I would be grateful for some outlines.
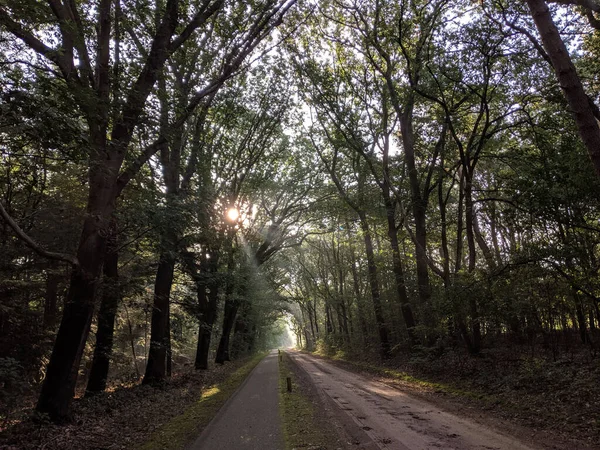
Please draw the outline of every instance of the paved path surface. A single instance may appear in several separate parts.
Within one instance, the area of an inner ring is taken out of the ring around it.
[[[274,350],[256,366],[239,389],[227,402],[190,448],[194,450],[232,450],[241,449],[280,450],[284,448],[279,411],[278,388],[278,370],[277,351]]]
[[[395,388],[342,369],[323,360],[299,352],[289,351],[290,355],[309,375],[315,384],[320,388],[371,437],[379,448],[396,450],[485,449],[529,450],[526,445],[512,437],[502,434],[483,425],[441,410],[436,406],[420,399],[410,396]]]

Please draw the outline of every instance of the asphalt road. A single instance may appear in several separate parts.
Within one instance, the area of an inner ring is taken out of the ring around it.
[[[194,450],[234,450],[239,449],[282,450],[284,447],[279,410],[278,389],[278,368],[277,353],[275,349],[257,365],[237,391],[227,402],[190,448]]]

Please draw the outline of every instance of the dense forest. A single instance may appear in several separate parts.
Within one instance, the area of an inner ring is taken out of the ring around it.
[[[399,359],[440,360],[451,354],[476,360],[509,356],[557,361],[567,355],[597,362],[600,339],[600,2],[596,0],[331,0],[319,2],[306,0],[0,0],[0,388],[0,419],[6,425],[34,410],[57,423],[70,418],[74,396],[93,396],[117,385],[160,384],[184,370],[204,370],[279,345],[290,345],[288,331],[301,349],[384,364]]]

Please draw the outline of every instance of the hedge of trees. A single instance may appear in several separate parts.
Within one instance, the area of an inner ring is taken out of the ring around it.
[[[159,0],[36,1],[6,0],[0,6],[0,148],[2,152],[0,262],[0,378],[18,394],[5,400],[18,403],[22,390],[39,389],[37,410],[58,422],[66,419],[78,384],[90,396],[116,381],[160,382],[192,361],[197,370],[274,345],[290,322],[300,347],[335,349],[388,359],[398,353],[462,348],[474,355],[491,346],[542,342],[556,358],[577,331],[580,342],[595,350],[600,324],[598,270],[600,135],[598,106],[600,4],[595,0],[506,2],[502,0],[294,1]]]

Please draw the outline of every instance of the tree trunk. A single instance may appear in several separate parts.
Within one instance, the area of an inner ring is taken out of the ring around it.
[[[224,313],[222,329],[222,333],[216,355],[215,362],[219,364],[224,364],[226,361],[230,361],[229,348],[230,335],[235,322],[238,308],[238,304],[237,300],[233,298],[234,290],[234,266],[235,266],[233,250],[233,242],[231,242],[229,250],[227,271],[228,277],[226,287]]]
[[[415,247],[418,289],[420,301],[425,310],[425,314],[429,315],[431,292],[428,267],[427,250],[426,212],[427,204],[421,193],[418,170],[416,164],[414,146],[414,135],[412,125],[412,107],[407,106],[406,111],[400,118],[400,124],[402,136],[403,147],[406,157],[406,163],[408,171],[411,193],[413,215],[415,224]],[[408,102],[412,103],[413,99]]]
[[[170,304],[167,310],[166,325],[167,323],[166,338],[165,336],[166,342],[166,376],[171,378],[172,374],[172,340],[171,331],[170,308]]]
[[[587,149],[597,174],[600,175],[600,129],[589,98],[585,92],[579,76],[556,26],[553,21],[550,11],[545,0],[526,0],[541,38],[545,49],[549,57],[561,87],[570,107],[581,137]]]
[[[211,277],[210,280],[201,282],[197,287],[197,294],[199,306],[199,332],[197,349],[195,363],[195,369],[204,370],[208,369],[208,358],[212,333],[217,314],[219,285],[219,281],[217,277],[218,263],[218,252],[211,253],[211,258],[209,261],[207,274]],[[207,296],[206,288],[208,284],[210,291]]]
[[[469,251],[468,268],[468,272],[471,273],[475,270],[476,260],[476,251],[474,229],[474,211],[472,197],[472,189],[471,174],[466,174],[465,179],[464,191],[466,222],[466,232]],[[467,342],[470,353],[475,354],[479,353],[481,344],[481,326],[479,318],[477,299],[473,295],[469,295],[469,306],[471,318],[471,326],[472,338],[470,346]]]
[[[368,329],[366,319],[366,315],[364,311],[360,293],[360,288],[359,284],[358,271],[356,265],[356,260],[353,248],[351,248],[352,266],[353,287],[356,298],[359,320],[360,328],[362,333],[364,346],[367,347],[368,343]]]
[[[331,317],[331,309],[329,303],[326,298],[326,305],[325,309],[326,315],[326,331],[327,335],[331,334],[335,331],[334,330]]]
[[[418,340],[414,331],[416,323],[406,289],[404,274],[400,253],[397,231],[395,224],[395,218],[390,216],[390,210],[388,207],[388,236],[390,240],[392,251],[393,270],[395,278],[395,284],[396,290],[400,303],[401,311],[409,337],[410,344],[415,345]]]
[[[174,273],[175,259],[171,249],[164,245],[161,255],[155,282],[154,299],[151,322],[151,327],[150,348],[148,354],[148,359],[143,384],[159,382],[163,381],[166,376],[166,365],[168,341],[167,341],[170,293],[172,285]]]
[[[86,390],[86,396],[96,394],[105,390],[113,344],[114,327],[118,306],[121,299],[121,292],[119,284],[118,267],[118,253],[116,247],[116,237],[114,231],[109,238],[107,252],[105,259],[103,270],[104,274],[102,290],[102,299],[98,316],[98,321],[96,337],[96,342],[90,374]]]
[[[248,325],[251,325],[249,317],[251,313],[251,306],[249,302],[245,301],[241,304],[236,318],[233,333],[233,341],[231,347],[231,357],[235,359],[248,354],[252,351],[254,336],[254,330]]]
[[[383,360],[390,358],[390,350],[389,335],[383,314],[380,295],[377,271],[373,245],[370,231],[365,217],[360,217],[366,251],[368,268],[368,272],[374,310],[380,341],[380,353]]]
[[[475,270],[476,262],[476,249],[473,225],[474,216],[473,212],[472,189],[471,177],[468,173],[465,177],[464,191],[465,207],[467,244],[469,249],[468,268],[469,274]]]
[[[62,318],[36,408],[38,412],[48,414],[52,421],[63,421],[69,417],[71,401],[74,395],[80,361],[85,347],[93,315],[96,292],[104,261],[106,246],[106,237],[109,233],[110,219],[114,209],[116,172],[120,161],[113,161],[111,166],[96,158],[90,170],[90,193],[86,218],[84,222],[77,253],[79,265],[73,269]]]
[[[226,302],[223,324],[223,328],[221,337],[217,351],[215,362],[219,364],[223,364],[227,361],[230,361],[229,349],[230,337],[233,327],[234,326],[238,308],[238,303],[232,300],[227,304]]]

